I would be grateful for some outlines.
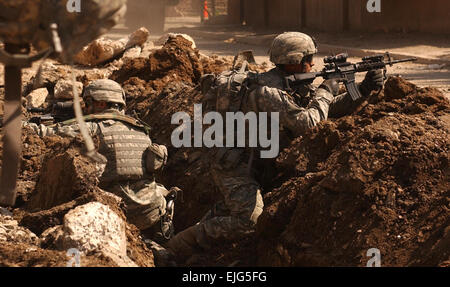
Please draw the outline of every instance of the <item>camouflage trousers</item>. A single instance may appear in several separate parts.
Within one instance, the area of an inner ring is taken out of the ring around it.
[[[219,239],[228,241],[232,241],[240,238],[255,231],[257,221],[263,210],[263,201],[259,184],[255,181],[251,175],[248,164],[248,156],[243,149],[230,149],[222,148],[211,151],[211,174],[215,184],[223,195],[223,201],[216,203],[214,207],[203,217],[199,223],[179,233],[169,241],[168,246],[172,252],[181,258],[186,257],[197,251],[208,249]]]
[[[164,186],[153,181],[145,180],[141,180],[136,182],[126,182],[116,183],[106,190],[110,191],[119,196],[124,200],[126,207],[126,214],[128,221],[135,225],[141,230],[144,230],[150,228],[160,222],[161,217],[166,213],[166,201],[165,197],[169,192]]]

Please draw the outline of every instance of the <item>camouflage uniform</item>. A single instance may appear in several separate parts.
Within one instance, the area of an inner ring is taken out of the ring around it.
[[[97,136],[100,140],[99,152],[108,159],[100,180],[100,187],[121,196],[125,201],[127,208],[127,218],[141,230],[149,228],[156,224],[166,214],[166,197],[170,193],[164,187],[151,179],[151,175],[158,170],[165,164],[167,157],[167,150],[165,146],[153,143],[146,132],[145,128],[134,119],[126,116],[120,111],[116,109],[109,109],[99,114],[85,116],[87,127],[91,136]],[[84,96],[91,96],[98,101],[102,100],[114,103],[125,104],[120,85],[109,80],[100,80],[90,84],[96,88],[87,87]],[[24,124],[34,129],[41,136],[47,136],[56,134],[74,137],[80,133],[78,125],[73,119],[54,126],[49,126],[30,124]],[[111,99],[111,93],[116,93],[116,100]],[[96,94],[90,95],[89,90]],[[105,90],[105,86],[110,87]]]
[[[234,148],[215,148],[210,151],[211,173],[215,184],[222,193],[224,200],[218,203],[195,225],[175,235],[167,244],[169,250],[182,261],[194,253],[210,248],[218,239],[233,240],[254,232],[257,220],[263,210],[263,202],[260,185],[255,179],[255,172],[252,168],[254,150],[250,152],[246,149]],[[354,103],[349,95],[345,94],[335,97],[326,86],[322,85],[317,89],[310,85],[297,87],[295,91],[286,89],[284,78],[286,74],[278,67],[264,73],[250,76],[247,83],[248,89],[237,105],[232,101],[228,111],[235,112],[231,106],[239,107],[241,112],[279,112],[279,122],[281,129],[288,133],[291,138],[302,135],[321,121],[326,120],[329,115],[340,116],[352,110],[359,103]],[[276,64],[300,64],[303,57],[317,53],[316,45],[310,37],[301,33],[286,33],[279,36],[274,40],[271,50],[271,60]],[[220,94],[217,90],[204,89],[205,98],[213,98]],[[217,109],[223,103],[219,99],[211,105]]]
[[[222,193],[224,200],[213,207],[202,219],[199,223],[178,234],[168,242],[168,248],[182,260],[194,252],[209,248],[217,239],[234,240],[254,232],[257,220],[263,210],[263,201],[259,184],[254,178],[250,160],[251,154],[247,149],[233,148],[215,148],[210,151],[212,177],[216,185]],[[276,69],[260,75],[250,83],[249,91],[243,97],[239,105],[242,112],[279,112],[279,121],[281,127],[292,130],[296,135],[300,135],[320,121],[327,118],[329,106],[333,99],[333,95],[323,89],[318,89],[314,98],[308,108],[303,108],[297,105],[292,98],[283,88],[282,79],[278,74],[278,70]]]

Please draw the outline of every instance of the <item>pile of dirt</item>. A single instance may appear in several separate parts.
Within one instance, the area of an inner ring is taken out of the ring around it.
[[[68,138],[64,138],[57,136],[53,136],[41,138],[31,129],[27,127],[22,130],[22,156],[20,162],[20,167],[18,175],[18,183],[16,207],[19,207],[29,200],[31,194],[34,189],[38,179],[44,157],[51,153],[58,153],[67,149],[74,141]],[[0,155],[3,151],[3,147],[0,141]],[[78,140],[78,145],[80,144]]]
[[[92,202],[99,202],[107,206],[118,215],[122,220],[126,221],[124,204],[114,196],[98,188],[97,165],[83,155],[83,149],[84,143],[80,137],[72,138],[53,136],[41,138],[30,128],[25,128],[22,135],[23,149],[17,188],[18,196],[15,207],[10,209],[19,225],[40,237],[36,244],[31,244],[20,242],[9,242],[1,247],[0,266],[66,266],[69,259],[66,255],[66,251],[62,251],[50,240],[46,239],[43,235],[45,231],[62,224],[67,213],[77,207]],[[133,225],[126,223],[127,256],[139,266],[148,267],[154,266],[153,255],[142,240],[139,230]],[[98,253],[80,257],[82,266],[118,266],[111,258]],[[0,143],[0,154],[2,149]]]
[[[265,210],[258,223],[257,246],[254,252],[259,265],[296,266],[312,265],[327,266],[364,266],[370,258],[365,253],[371,248],[378,248],[382,253],[382,266],[426,265],[430,266],[445,265],[449,258],[450,243],[449,212],[449,154],[450,104],[438,90],[427,88],[422,90],[400,78],[391,78],[386,84],[385,93],[370,99],[368,104],[358,114],[322,123],[302,138],[297,139],[277,158],[278,176],[285,179],[280,187],[265,195]]]
[[[124,59],[124,63],[120,70],[114,72],[110,78],[126,86],[128,79],[136,77],[147,82],[152,89],[159,90],[165,86],[169,81],[181,81],[187,83],[194,83],[198,81],[203,73],[203,68],[200,62],[200,58],[199,51],[191,48],[192,43],[188,40],[181,36],[177,36],[168,39],[168,40],[161,49],[157,50],[147,58]]]
[[[66,267],[71,260],[64,251],[46,250],[33,245],[4,242],[0,245],[0,266],[3,267]],[[114,262],[103,256],[95,256],[91,255],[87,256],[82,255],[79,262],[82,267],[118,267]]]
[[[382,266],[425,265],[429,266],[446,265],[449,259],[449,173],[448,162],[450,118],[450,104],[439,91],[431,88],[419,88],[401,78],[395,77],[388,80],[384,93],[372,96],[353,114],[339,119],[322,122],[304,136],[296,139],[278,157],[273,170],[262,184],[265,192],[265,209],[259,220],[256,236],[246,238],[237,243],[223,245],[192,264],[200,266],[222,266],[232,264],[252,266],[257,265],[280,266],[364,266],[370,258],[365,253],[371,248],[377,248],[382,252]],[[210,180],[206,151],[201,149],[171,149],[169,163],[160,180],[168,186],[176,185],[184,190],[183,197],[177,203],[175,226],[178,231],[198,221],[220,196]],[[199,96],[193,93],[168,94],[162,107],[172,109]],[[153,115],[152,121],[164,123],[159,129],[168,129],[170,122],[168,113],[163,112]]]

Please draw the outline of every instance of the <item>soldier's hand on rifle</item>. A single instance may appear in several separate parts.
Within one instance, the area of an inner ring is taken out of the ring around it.
[[[340,88],[338,79],[327,79],[318,87],[326,90],[332,94],[334,96],[338,95],[339,93],[339,88]]]
[[[376,69],[378,70],[371,70],[367,72],[365,78],[360,85],[360,90],[363,96],[365,97],[369,96],[372,91],[376,91],[381,90],[384,86],[385,74],[384,70],[380,69]]]

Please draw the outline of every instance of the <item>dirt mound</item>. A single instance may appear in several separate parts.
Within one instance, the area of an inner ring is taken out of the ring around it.
[[[203,67],[199,59],[200,57],[198,50],[191,48],[191,42],[180,36],[173,38],[169,38],[163,47],[150,55],[148,58],[124,59],[124,63],[121,69],[115,72],[111,75],[111,79],[126,85],[126,81],[131,78],[137,77],[149,83],[152,88],[157,90],[162,88],[170,81],[181,81],[187,83],[194,83],[198,81],[203,73]]]
[[[0,245],[0,266],[3,267],[66,267],[69,261],[71,260],[64,251],[46,250],[32,245],[3,242]],[[84,267],[117,267],[117,265],[106,257],[89,255],[91,256],[80,256],[80,265]]]
[[[61,225],[66,214],[78,206],[93,202],[99,202],[105,204],[125,221],[124,208],[123,202],[115,196],[99,189],[96,175],[97,169],[95,164],[82,155],[83,143],[81,138],[66,138],[55,136],[40,138],[30,129],[24,128],[22,138],[24,142],[17,190],[18,196],[15,208],[10,210],[14,213],[14,219],[18,221],[20,226],[28,229],[38,236],[42,235],[44,231]],[[42,237],[37,244],[13,243],[3,244],[0,253],[0,266],[66,266],[69,259],[64,251],[59,251],[54,242]],[[126,223],[127,256],[139,266],[154,267],[153,255],[142,240],[139,230],[135,226]],[[99,253],[81,257],[82,266],[117,266],[116,262]]]
[[[58,153],[63,151],[71,145],[73,141],[68,138],[62,138],[58,136],[52,136],[41,139],[34,131],[28,128],[24,128],[22,131],[22,156],[20,162],[20,167],[18,177],[16,207],[19,207],[29,200],[31,194],[34,189],[38,179],[44,157],[51,152]],[[0,154],[2,154],[2,144],[0,141]],[[1,164],[1,158],[0,160],[0,166]]]
[[[428,265],[437,266],[449,259],[450,235],[448,210],[449,186],[449,104],[436,89],[420,89],[400,78],[392,78],[387,82],[385,93],[370,100],[368,105],[356,115],[348,116],[333,122],[323,122],[304,137],[296,140],[278,158],[279,177],[287,178],[279,188],[265,195],[266,208],[258,223],[258,247],[255,254],[260,265],[298,266],[303,265],[338,266],[364,266],[369,259],[366,255],[368,249],[377,248],[382,252],[382,266]]]
[[[272,170],[262,183],[264,190],[269,191],[265,196],[265,209],[259,220],[256,236],[247,238],[237,243],[225,244],[193,262],[192,266],[257,265],[280,266],[365,266],[370,257],[365,256],[369,248],[377,248],[382,252],[382,266],[426,265],[431,266],[445,265],[449,258],[450,247],[448,206],[449,190],[449,155],[450,104],[439,91],[429,88],[419,88],[400,78],[390,78],[387,82],[385,91],[368,99],[355,114],[338,119],[322,122],[303,137],[297,138],[279,156]],[[160,181],[169,186],[177,185],[184,190],[183,197],[177,202],[175,224],[177,231],[197,222],[220,196],[211,183],[205,151],[201,149],[171,149],[169,163]],[[167,119],[172,111],[178,107],[182,110],[187,102],[197,99],[197,93],[170,94],[157,103],[163,110],[152,115],[151,121],[158,122],[156,132],[167,129],[170,123]]]
[[[98,177],[99,173],[96,164],[80,154],[80,150],[76,148],[71,148],[60,154],[50,154],[44,160],[42,169],[36,187],[35,193],[28,204],[29,210],[38,209],[47,209],[62,204],[80,196],[95,189],[98,183]]]

